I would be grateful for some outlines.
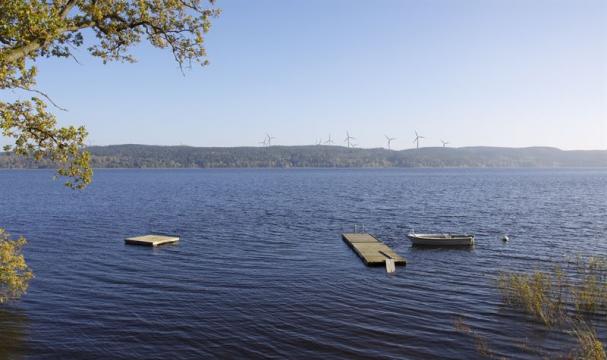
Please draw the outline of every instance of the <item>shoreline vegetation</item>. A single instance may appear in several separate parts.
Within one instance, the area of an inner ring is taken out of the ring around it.
[[[12,300],[18,299],[27,292],[29,282],[34,276],[32,271],[27,264],[23,255],[22,249],[27,243],[24,237],[20,237],[16,240],[11,239],[9,234],[2,228],[0,228],[0,306]]]
[[[509,148],[491,147],[469,147],[455,148],[431,147],[396,151],[379,148],[371,149],[321,145],[294,146],[246,147],[210,147],[131,145],[111,145],[109,146],[94,146],[87,148],[91,154],[91,167],[96,168],[404,168],[415,167],[438,168],[534,168],[607,167],[607,150],[563,150],[547,147]],[[0,168],[55,168],[55,164],[48,160],[37,160],[8,153],[0,153]]]
[[[597,332],[597,328],[604,328],[607,324],[607,256],[602,256],[579,257],[566,259],[561,263],[547,269],[524,272],[501,272],[496,283],[504,304],[514,311],[520,311],[528,315],[527,320],[549,329],[560,331],[576,344],[576,348],[565,352],[555,356],[562,359],[607,360],[605,345]],[[456,330],[471,337],[474,341],[477,352],[485,358],[495,358],[488,338],[484,337],[465,323],[462,318],[456,318],[453,323]],[[526,349],[528,353],[536,352],[537,348],[530,344],[526,344],[520,349]],[[555,358],[554,354],[538,354],[545,358]]]

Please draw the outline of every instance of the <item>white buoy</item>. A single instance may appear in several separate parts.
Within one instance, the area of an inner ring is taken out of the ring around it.
[[[503,242],[507,242],[509,241],[509,237],[507,235],[503,235],[501,239],[502,239]]]

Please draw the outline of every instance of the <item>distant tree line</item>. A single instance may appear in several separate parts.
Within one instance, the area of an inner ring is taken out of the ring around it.
[[[350,148],[338,146],[282,146],[260,147],[214,147],[164,146],[136,145],[113,145],[111,146],[97,146],[88,148],[91,154],[91,165],[96,168],[281,168],[304,167],[337,168],[357,167],[364,168],[407,167],[607,167],[607,151],[565,151],[554,148],[541,147],[519,148],[477,147],[453,148],[426,148],[395,151],[379,148],[372,149]],[[54,168],[53,162],[48,161],[37,161],[5,152],[0,157],[0,168]]]

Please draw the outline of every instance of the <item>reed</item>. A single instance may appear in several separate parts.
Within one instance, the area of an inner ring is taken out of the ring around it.
[[[545,324],[550,326],[556,324],[562,320],[564,313],[563,290],[565,283],[562,273],[559,269],[553,274],[538,271],[532,274],[508,273],[501,273],[498,279],[498,286],[506,303],[519,307],[531,315]]]
[[[599,338],[595,330],[590,325],[589,319],[593,318],[605,322],[607,310],[607,257],[593,257],[583,258],[578,256],[573,262],[568,260],[565,267],[557,266],[550,270],[544,271],[535,271],[531,273],[512,273],[504,272],[499,275],[497,284],[505,303],[519,308],[529,314],[535,319],[550,327],[557,325],[572,329],[570,332],[576,340],[578,345],[573,358],[585,360],[607,360],[604,345]]]
[[[594,314],[603,311],[607,308],[607,258],[603,257],[591,257],[585,260],[578,257],[576,262],[577,282],[571,289],[571,293],[575,307],[578,312]]]
[[[491,349],[488,342],[487,338],[482,336],[476,331],[472,329],[469,325],[465,323],[462,317],[458,317],[454,319],[454,326],[457,331],[472,337],[474,340],[474,344],[476,352],[482,357],[491,359],[495,359],[494,353]]]
[[[602,321],[607,320],[607,257],[591,257],[585,258],[579,257],[567,260],[564,266],[556,266],[551,269],[542,271],[537,270],[529,273],[503,272],[498,276],[497,285],[504,302],[522,310],[544,325],[550,327],[558,325],[566,333],[571,335],[577,344],[576,349],[564,354],[551,354],[550,357],[560,356],[564,359],[597,360],[607,360],[605,346],[590,323],[591,319]],[[486,358],[495,358],[495,354],[490,347],[486,337],[482,336],[459,317],[453,320],[456,331],[469,335],[474,341],[476,350],[479,355]],[[540,355],[542,352],[526,343],[520,347],[523,351]]]
[[[591,316],[604,314],[607,309],[607,257],[594,257],[584,258],[578,257],[575,261],[567,263],[566,267],[557,266],[547,271],[535,271],[531,273],[510,273],[504,272],[499,275],[497,283],[505,303],[519,307],[546,325],[552,326],[567,320],[572,316]],[[573,314],[568,309],[574,309],[577,314]]]
[[[575,356],[576,359],[583,360],[607,360],[607,355],[604,346],[598,337],[595,330],[589,326],[586,322],[582,321],[581,323],[575,326],[572,332],[576,337],[578,345],[578,350]]]

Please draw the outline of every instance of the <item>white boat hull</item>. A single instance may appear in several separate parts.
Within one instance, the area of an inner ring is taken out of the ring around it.
[[[407,235],[411,242],[415,246],[470,246],[474,245],[474,235],[462,234],[417,234],[411,233]]]

